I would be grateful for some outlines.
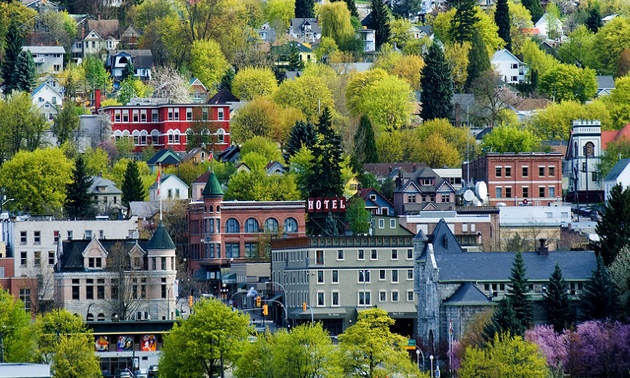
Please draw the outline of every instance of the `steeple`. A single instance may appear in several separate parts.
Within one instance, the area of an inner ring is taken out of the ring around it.
[[[212,198],[223,197],[224,193],[218,180],[214,172],[210,172],[206,185],[202,193],[203,198]]]
[[[167,231],[161,221],[150,240],[147,248],[151,250],[172,250],[177,249],[172,239]]]

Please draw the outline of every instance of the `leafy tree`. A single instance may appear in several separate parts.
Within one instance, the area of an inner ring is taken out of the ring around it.
[[[198,78],[207,88],[214,89],[218,86],[224,74],[229,67],[228,62],[222,52],[221,47],[215,40],[195,40],[192,44],[190,52],[191,56],[190,68],[193,75]]]
[[[309,75],[290,80],[284,80],[274,95],[275,102],[282,106],[295,108],[301,111],[308,121],[314,122],[318,117],[320,111],[327,107],[334,109],[334,103],[333,96],[330,90],[326,85],[322,78]]]
[[[618,303],[618,295],[615,287],[609,275],[608,270],[605,265],[602,256],[597,256],[597,267],[584,285],[580,298],[581,305],[579,314],[582,319],[589,320],[594,320],[613,319],[617,317],[617,313],[619,308]]]
[[[404,80],[415,90],[420,91],[420,75],[422,70],[425,65],[422,57],[415,55],[404,55],[398,52],[392,52],[388,53],[382,53],[373,66],[373,68],[381,68],[392,75]]]
[[[615,86],[610,95],[605,97],[602,101],[606,104],[610,111],[612,119],[612,128],[616,129],[620,129],[630,122],[630,93],[627,91],[630,90],[630,76],[624,76],[615,80]]]
[[[10,93],[14,90],[18,89],[15,82],[15,78],[14,74],[22,48],[24,42],[23,37],[20,31],[18,22],[16,20],[12,20],[9,25],[9,27],[4,40],[4,55],[2,61],[1,71],[5,93]]]
[[[434,168],[455,167],[461,165],[461,158],[457,151],[452,148],[452,144],[442,136],[438,134],[431,134],[424,141],[426,144],[423,149],[417,151],[418,158],[412,161],[421,161]]]
[[[235,76],[231,86],[234,95],[243,101],[251,101],[258,96],[271,96],[276,90],[278,86],[274,73],[268,68],[263,68],[247,67],[240,70]]]
[[[381,46],[389,41],[391,34],[389,16],[387,8],[384,2],[379,0],[372,0],[371,5],[372,10],[371,15],[370,22],[367,26],[371,29],[375,30],[375,37],[376,49],[380,50]]]
[[[468,54],[467,78],[465,87],[468,93],[471,91],[473,82],[485,72],[493,70],[492,69],[489,58],[480,35],[478,31],[473,31],[472,36],[472,44]]]
[[[347,51],[348,42],[355,39],[355,31],[350,20],[351,16],[345,2],[339,1],[324,4],[320,7],[318,21],[322,28],[322,37],[327,37],[332,38],[341,49]]]
[[[462,92],[465,84],[467,80],[469,59],[468,56],[470,53],[471,47],[471,43],[467,42],[461,44],[450,42],[445,45],[444,53],[447,61],[451,68],[451,72],[453,83],[453,91]]]
[[[527,269],[524,262],[523,256],[521,252],[517,252],[514,261],[513,266],[511,270],[510,283],[507,296],[509,297],[517,319],[520,322],[522,331],[515,335],[523,335],[525,330],[527,330],[533,321],[533,312],[532,305],[529,299],[528,294],[530,290],[528,281],[526,277]]]
[[[96,214],[96,210],[94,206],[94,202],[92,196],[89,192],[93,179],[86,171],[86,165],[83,157],[80,154],[75,161],[75,166],[72,173],[72,180],[66,187],[67,195],[64,208],[68,217],[68,218],[89,219],[93,218]]]
[[[105,89],[110,87],[110,79],[109,75],[105,69],[102,61],[97,57],[88,56],[90,57],[86,57],[82,64],[85,72],[85,78],[87,82],[89,90],[101,89]]]
[[[596,2],[588,11],[588,15],[585,21],[586,27],[593,33],[597,33],[599,29],[603,26],[602,17],[599,8],[599,4]]]
[[[596,101],[583,105],[575,101],[566,101],[559,103],[551,104],[544,109],[538,112],[531,118],[530,123],[531,130],[542,140],[568,140],[572,126],[572,121],[576,119],[593,120],[601,120],[603,129],[609,128],[612,123],[609,110],[602,102]]]
[[[349,10],[352,17],[359,18],[359,14],[356,5],[355,0],[344,0],[344,1],[346,4],[348,10]],[[332,0],[333,2],[336,1],[342,1],[340,0]]]
[[[402,18],[410,17],[408,15],[415,15],[422,10],[422,5],[420,0],[400,0],[395,2],[393,9],[393,13]]]
[[[121,80],[125,80],[129,78],[134,78],[135,76],[135,68],[131,60],[129,60],[123,69],[121,76]]]
[[[94,340],[91,334],[73,334],[61,338],[56,351],[53,357],[51,369],[53,371],[56,378],[74,378],[86,376],[97,376],[101,375],[99,357],[94,354]]]
[[[145,196],[145,192],[137,164],[134,159],[127,164],[121,189],[122,193],[122,197],[121,200],[123,205],[129,210],[130,202],[135,201],[143,201]]]
[[[274,347],[272,351],[274,374],[275,377],[316,377],[339,376],[337,366],[334,359],[335,348],[333,346],[327,331],[323,329],[321,322],[314,325],[306,324],[298,326],[292,329],[290,333],[283,331],[276,334]]]
[[[475,25],[479,21],[475,7],[477,3],[473,0],[448,0],[449,4],[456,9],[455,13],[451,21],[450,34],[452,39],[460,44],[472,41]]]
[[[35,86],[36,81],[35,74],[35,65],[31,53],[27,50],[20,52],[14,68],[12,81],[14,86],[13,90],[28,92],[31,92]]]
[[[248,325],[250,316],[234,311],[217,299],[203,299],[195,304],[188,319],[176,323],[169,334],[165,335],[159,362],[159,373],[171,377],[178,377],[207,376],[211,378],[222,376],[224,370],[237,360],[241,351],[241,347],[249,332]]]
[[[73,101],[71,100],[65,102],[60,113],[58,113],[54,120],[52,128],[52,133],[56,136],[58,145],[61,145],[68,141],[70,141],[79,127],[79,122],[80,118],[78,114],[78,110]]]
[[[378,154],[375,141],[374,133],[371,122],[367,116],[363,115],[361,117],[359,125],[355,133],[354,137],[353,156],[361,167],[367,163],[378,163]]]
[[[263,157],[265,161],[265,165],[270,161],[281,161],[281,152],[278,147],[277,143],[267,138],[259,136],[254,136],[242,144],[240,151],[241,156],[244,156],[251,152],[255,152],[259,154]]]
[[[303,147],[293,155],[290,161],[290,170],[291,174],[295,175],[298,188],[301,194],[302,198],[307,198],[309,195],[309,179],[312,173],[315,159],[311,150],[307,147]]]
[[[170,65],[166,65],[164,66],[154,67],[152,70],[149,82],[150,87],[155,88],[151,97],[158,98],[168,98],[174,103],[186,103],[190,102],[190,94],[188,90],[189,86],[188,80],[182,74],[179,70]]]
[[[606,148],[602,155],[600,164],[599,169],[601,176],[605,178],[619,160],[622,159],[630,158],[630,141],[626,138],[622,138],[619,140],[609,142]]]
[[[597,57],[595,53],[595,34],[591,33],[584,25],[580,25],[570,33],[566,41],[558,49],[558,56],[562,62],[572,65],[576,65],[579,67],[586,67],[595,68],[598,66]]]
[[[542,16],[544,12],[540,3],[540,0],[523,0],[522,3],[530,12],[532,17],[532,20],[534,23],[538,21]]]
[[[142,98],[147,97],[150,90],[141,80],[132,76],[124,80],[120,83],[120,87],[118,91],[118,101],[122,104],[127,104],[134,98]]]
[[[227,200],[254,201],[277,201],[298,200],[302,198],[301,193],[298,188],[295,176],[291,174],[275,175],[268,175],[261,167],[257,167],[251,172],[239,172],[231,176],[228,185],[224,198]],[[256,157],[261,158],[260,154],[250,153],[247,157],[251,165],[251,160]],[[265,164],[266,160],[259,160],[258,165]]]
[[[523,334],[525,330],[517,316],[512,304],[512,299],[508,297],[504,297],[498,304],[489,322],[484,327],[482,333],[483,336],[486,341],[491,341],[498,335],[507,334],[505,333],[518,335]]]
[[[554,328],[555,332],[562,332],[562,330],[569,327],[573,323],[572,315],[572,311],[567,293],[568,285],[562,276],[562,272],[557,262],[556,265],[543,294],[543,302],[545,305],[547,316],[547,320]]]
[[[24,308],[22,301],[15,299],[6,289],[0,289],[0,328],[2,326],[4,362],[24,362],[33,361],[36,347],[34,335],[31,326],[31,316]]]
[[[617,184],[611,189],[603,210],[601,214],[601,219],[597,222],[596,231],[600,240],[595,246],[595,250],[602,258],[607,267],[615,260],[619,252],[627,243],[630,237],[630,188],[624,188],[621,184]]]
[[[277,341],[278,337],[270,332],[258,333],[256,340],[250,343],[245,343],[241,354],[235,363],[234,376],[238,378],[270,378],[277,376],[273,364],[274,361],[272,353],[277,347]]]
[[[493,54],[498,49],[503,48],[504,42],[498,35],[498,28],[494,22],[493,18],[477,6],[475,9],[477,21],[474,25],[474,29],[478,31],[481,35],[489,56]],[[443,42],[459,44],[460,42],[456,40],[451,32],[452,28],[452,21],[455,16],[456,8],[452,8],[448,11],[439,13],[433,21],[433,28],[436,38]]]
[[[427,53],[424,58],[425,66],[422,71],[421,80],[421,86],[423,90],[421,96],[422,105],[421,116],[424,121],[438,118],[444,118],[448,119],[451,115],[452,109],[451,101],[453,93],[453,83],[450,69],[439,43],[435,42],[429,48]]]
[[[16,200],[9,203],[7,207],[15,211],[23,211],[34,215],[47,214],[59,214],[66,198],[66,186],[71,181],[72,164],[60,148],[48,148],[46,149],[39,149],[32,152],[23,151],[18,153],[10,160],[5,162],[0,169],[0,185],[5,188],[5,195]],[[34,177],[39,178],[34,181]]]
[[[314,0],[295,0],[295,17],[300,18],[311,18],[315,17]]]
[[[589,68],[581,69],[571,65],[560,64],[541,76],[539,87],[541,91],[545,93],[557,102],[566,101],[577,101],[584,103],[595,95],[597,91],[597,82],[595,76],[595,71]]]
[[[81,317],[76,316],[64,309],[55,309],[47,313],[38,315],[34,325],[38,348],[38,360],[46,363],[50,363],[54,354],[56,353],[62,340],[74,334],[87,335],[91,336],[91,332],[87,328]],[[94,356],[92,347],[92,356]],[[94,341],[92,339],[90,344]]]
[[[388,316],[385,310],[377,308],[360,311],[355,325],[348,328],[344,333],[339,336],[339,360],[346,376],[368,377],[373,378],[388,375],[396,375],[410,377],[419,375],[417,367],[410,360],[406,350],[407,338],[391,332],[390,327],[394,324],[394,320]]]
[[[304,147],[310,149],[314,146],[317,140],[317,136],[314,125],[312,123],[303,121],[297,121],[291,131],[285,147],[285,161],[289,162],[290,159],[295,155]]]
[[[265,20],[270,23],[271,26],[287,29],[290,25],[291,18],[293,18],[295,14],[295,0],[270,0],[265,3],[263,8]]]
[[[232,119],[231,133],[233,140],[240,143],[244,142],[255,136],[267,137],[280,144],[284,145],[289,137],[292,128],[298,120],[303,119],[303,115],[299,110],[292,108],[282,108],[274,102],[264,97],[257,97],[241,108],[236,116]]]
[[[355,235],[362,234],[367,234],[369,230],[370,226],[370,215],[369,211],[365,207],[365,202],[362,198],[358,197],[353,197],[348,201],[347,208],[345,216],[350,229]]]
[[[494,17],[495,22],[498,28],[498,35],[504,40],[505,44],[505,48],[510,51],[512,50],[511,42],[510,27],[510,11],[509,6],[507,0],[497,0],[496,7]]]
[[[616,77],[620,78],[621,77],[626,76],[630,70],[630,49],[626,49],[621,52],[621,53],[617,62],[616,69]]]
[[[619,302],[622,312],[624,318],[630,315],[630,247],[626,244],[619,252],[613,262],[610,266],[609,271],[610,276],[616,288],[619,295]]]
[[[599,29],[598,33],[595,36],[595,41],[594,49],[597,55],[599,63],[598,71],[604,74],[613,74],[616,70],[616,64],[622,52],[628,45],[628,41],[630,41],[630,20],[626,17],[616,17]]]
[[[517,125],[502,124],[494,127],[490,133],[484,135],[481,145],[482,150],[489,152],[496,152],[500,153],[511,152],[532,152],[540,150],[540,139],[534,135],[532,131]]]
[[[15,92],[3,98],[0,98],[0,161],[6,161],[22,150],[32,151],[40,147],[43,143],[43,135],[48,126],[43,116],[35,107],[32,102],[31,96],[25,92]]]
[[[421,143],[424,145],[429,145],[428,139],[432,134],[436,134],[444,138],[449,144],[451,149],[460,157],[466,157],[467,151],[471,157],[476,154],[474,138],[470,136],[466,128],[458,127],[453,126],[447,119],[435,119],[435,120],[427,121],[415,130]],[[415,160],[419,162],[423,160]]]
[[[491,344],[484,349],[473,346],[467,347],[461,368],[458,371],[458,376],[464,378],[481,377],[481,376],[490,378],[509,377],[535,378],[548,376],[548,370],[545,357],[538,348],[536,344],[523,340],[522,336],[512,336],[508,333],[501,335],[495,335]]]

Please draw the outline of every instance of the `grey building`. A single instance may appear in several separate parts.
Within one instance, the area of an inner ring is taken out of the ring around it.
[[[65,53],[65,48],[62,46],[23,46],[22,51],[29,51],[32,55],[35,65],[37,74],[51,73],[58,74],[64,70],[63,57]]]

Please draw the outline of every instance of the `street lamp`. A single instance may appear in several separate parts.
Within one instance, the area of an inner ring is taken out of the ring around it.
[[[5,204],[11,201],[12,201],[16,200],[14,198],[10,198],[5,200],[0,204],[0,213],[2,213],[3,208]]]
[[[423,371],[425,363],[425,359],[424,355],[422,351],[419,347],[416,347],[417,363],[418,366],[421,371]],[[419,358],[421,354],[422,356],[422,365],[420,368]]]
[[[433,378],[434,378],[433,364],[434,356],[432,355],[431,354],[429,358],[430,360],[430,377]]]

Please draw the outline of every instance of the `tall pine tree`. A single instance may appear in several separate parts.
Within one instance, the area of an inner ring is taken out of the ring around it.
[[[315,145],[317,138],[315,127],[312,123],[304,121],[297,121],[291,130],[288,138],[285,144],[285,160],[288,164],[291,157],[292,157],[299,152],[302,147],[311,148]]]
[[[424,121],[439,118],[443,118],[448,119],[452,113],[452,106],[451,102],[453,94],[453,83],[451,69],[446,59],[440,42],[435,40],[431,45],[424,57],[425,65],[422,70],[421,81],[421,99],[422,105],[421,116]]]
[[[530,290],[528,281],[526,277],[527,270],[524,261],[522,252],[517,252],[514,261],[511,271],[510,283],[507,296],[508,295],[517,318],[522,326],[523,332],[529,328],[533,320],[533,311],[531,302],[528,296]]]
[[[473,32],[479,19],[477,15],[476,0],[448,0],[451,7],[456,8],[456,12],[451,20],[450,31],[451,38],[460,44],[471,41],[473,36]]]
[[[14,87],[14,90],[26,92],[31,92],[35,86],[36,82],[35,73],[35,64],[31,54],[29,51],[22,51],[19,55],[13,72],[12,83]]]
[[[497,0],[496,8],[494,16],[495,23],[498,28],[498,33],[499,37],[503,39],[505,43],[505,49],[511,51],[512,49],[511,42],[510,27],[510,23],[509,6],[507,0]]]
[[[580,318],[583,320],[592,320],[615,319],[617,316],[619,308],[618,296],[614,285],[610,277],[607,269],[601,256],[598,256],[596,269],[588,280],[583,286],[583,290],[580,296]]]
[[[314,4],[314,0],[295,0],[295,18],[311,18],[315,17]]]
[[[495,309],[493,315],[482,331],[483,338],[488,342],[494,339],[495,334],[503,335],[508,333],[513,336],[516,335],[523,336],[525,332],[520,321],[517,317],[509,297],[504,297],[499,303]]]
[[[479,32],[476,29],[473,33],[471,48],[468,53],[468,58],[469,62],[467,68],[467,79],[465,85],[465,92],[471,93],[472,83],[484,72],[492,69],[489,57],[485,45]]]
[[[563,280],[562,272],[558,264],[556,263],[555,268],[543,293],[543,302],[546,310],[547,322],[551,324],[556,332],[561,333],[565,329],[570,327],[573,322],[573,316],[569,298],[567,293],[568,285],[564,279]]]
[[[362,115],[359,125],[354,136],[354,140],[353,157],[356,161],[359,169],[365,164],[374,163],[378,163],[378,156],[373,128],[369,119],[366,115]],[[358,172],[359,173],[363,172],[363,168],[356,172]]]
[[[145,196],[145,192],[142,180],[141,179],[138,166],[135,160],[131,160],[127,165],[123,180],[122,189],[121,187],[122,195],[121,201],[124,207],[126,206],[129,214],[130,207],[129,203],[133,201],[143,201]]]
[[[586,27],[593,33],[597,33],[598,31],[603,25],[602,17],[599,9],[599,5],[600,4],[596,3],[589,9],[587,18],[585,22]]]
[[[597,223],[596,230],[600,240],[595,246],[595,250],[603,259],[604,263],[608,266],[612,263],[623,246],[627,244],[630,239],[630,188],[617,184],[611,189],[609,198],[604,207],[601,218]]]
[[[65,208],[66,216],[71,219],[93,219],[96,214],[96,210],[94,204],[93,197],[89,190],[93,182],[93,178],[87,174],[84,158],[80,154],[75,161],[75,166],[72,173],[72,182],[66,186],[67,194],[65,204]]]
[[[23,42],[23,37],[20,32],[19,27],[16,21],[13,19],[5,36],[5,41],[4,56],[2,62],[2,74],[3,84],[5,88],[5,93],[9,93],[14,90],[17,90],[14,80],[14,71],[20,54],[22,50]]]
[[[544,12],[539,0],[522,0],[521,2],[523,6],[529,10],[532,18],[532,21],[535,23],[541,18]]]
[[[382,45],[390,40],[391,34],[389,15],[386,5],[382,0],[372,0],[372,12],[367,26],[371,29],[375,30],[375,37],[376,49],[379,50]]]

